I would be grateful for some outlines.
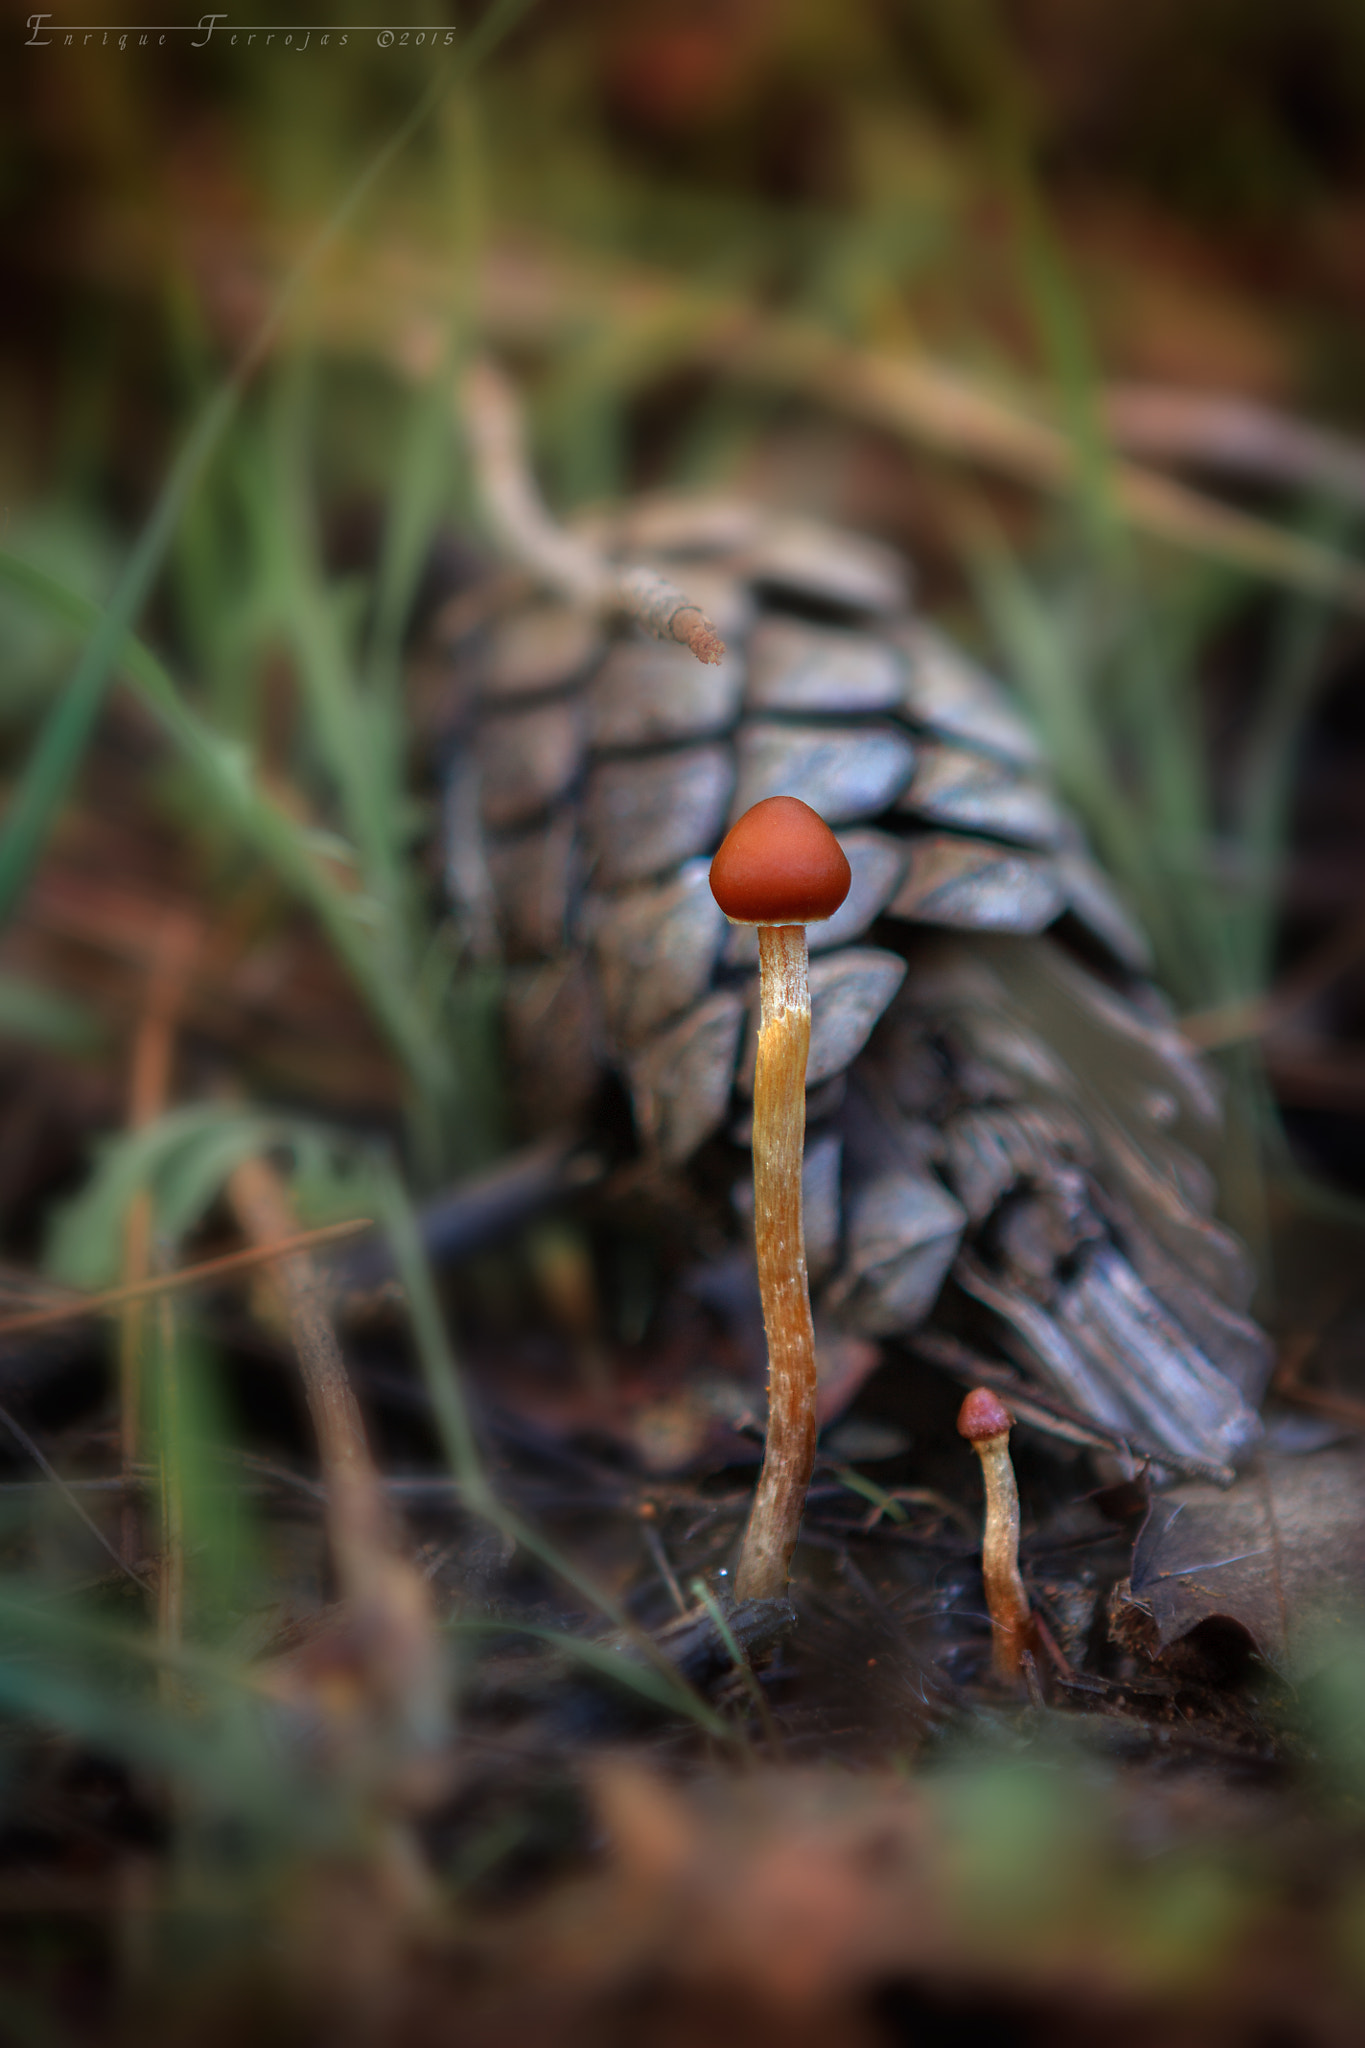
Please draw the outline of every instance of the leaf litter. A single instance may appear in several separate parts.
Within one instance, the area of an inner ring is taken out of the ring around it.
[[[1226,1490],[1192,1483],[1169,1488],[1155,1499],[1135,1545],[1130,1583],[1132,1602],[1151,1616],[1156,1649],[1163,1651],[1209,1621],[1228,1621],[1243,1629],[1259,1655],[1282,1672],[1294,1669],[1309,1641],[1324,1655],[1328,1636],[1358,1627],[1365,1581],[1365,1446],[1351,1441],[1291,1454],[1260,1455]]]

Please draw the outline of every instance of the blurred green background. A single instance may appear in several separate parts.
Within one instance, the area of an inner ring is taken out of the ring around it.
[[[1226,1056],[1236,1089],[1230,1186],[1237,1222],[1263,1242],[1253,1154],[1274,1137],[1253,1040],[1272,978],[1331,938],[1357,877],[1294,901],[1286,852],[1306,718],[1355,661],[1365,582],[1346,565],[1365,478],[1357,449],[1365,171],[1365,18],[1346,0],[1299,5],[895,4],[723,0],[653,7],[496,5],[457,25],[421,6],[391,40],[307,6],[287,31],[169,35],[163,48],[51,22],[39,48],[16,25],[3,88],[8,321],[0,361],[0,477],[10,569],[1,720],[13,800],[0,853],[0,908],[14,914],[78,776],[118,635],[77,664],[79,603],[105,604],[165,662],[158,716],[199,778],[146,781],[175,842],[220,893],[266,865],[311,908],[418,1109],[428,1175],[495,1146],[458,1074],[477,1060],[487,1013],[419,866],[434,790],[400,679],[414,620],[480,529],[451,395],[468,353],[492,345],[523,380],[541,482],[561,511],[666,481],[783,497],[908,546],[928,601],[1005,673],[1045,730],[1061,782],[1153,936],[1163,982]],[[37,1018],[18,962],[11,1013]],[[1328,1027],[1355,1033],[1354,994]]]

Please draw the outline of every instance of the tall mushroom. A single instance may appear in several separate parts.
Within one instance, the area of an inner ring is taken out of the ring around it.
[[[804,1243],[801,1179],[805,1124],[805,1080],[811,1025],[806,924],[830,918],[843,902],[852,881],[848,861],[830,829],[814,810],[796,798],[778,795],[754,806],[733,825],[713,860],[709,881],[718,906],[732,922],[757,926],[760,963],[760,1013],[754,1093],[753,1148],[757,1263],[769,1357],[768,1424],[763,1466],[745,1534],[735,1584],[737,1599],[778,1598],[784,1595],[816,1449],[816,1362]]]
[[[999,1676],[1012,1682],[1018,1679],[1025,1650],[1031,1648],[1033,1627],[1029,1603],[1019,1571],[1018,1556],[1020,1515],[1018,1493],[1008,1446],[1012,1417],[1002,1401],[988,1388],[975,1388],[965,1397],[959,1412],[957,1428],[981,1458],[985,1494],[985,1513],[983,1537],[983,1580],[992,1627],[993,1666]]]

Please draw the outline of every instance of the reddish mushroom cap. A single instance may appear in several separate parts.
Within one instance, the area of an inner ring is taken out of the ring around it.
[[[748,924],[803,924],[830,918],[845,900],[851,883],[850,865],[830,828],[811,807],[795,797],[775,796],[753,806],[733,825],[715,856],[710,871],[710,885],[717,904],[731,921]]]
[[[965,1397],[959,1412],[957,1423],[959,1434],[974,1444],[1006,1434],[1010,1431],[1013,1419],[1001,1400],[988,1388],[975,1388]]]

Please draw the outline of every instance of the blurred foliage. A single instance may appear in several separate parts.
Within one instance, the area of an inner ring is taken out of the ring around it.
[[[119,675],[168,750],[149,797],[227,903],[262,871],[318,924],[404,1077],[407,1180],[429,1186],[500,1144],[490,976],[467,958],[423,863],[434,811],[403,684],[410,637],[442,532],[478,533],[449,394],[471,348],[490,338],[513,354],[529,395],[539,472],[561,510],[664,480],[759,489],[872,525],[922,556],[927,593],[1001,666],[1045,734],[1060,782],[1153,934],[1165,984],[1191,1010],[1255,998],[1273,977],[1295,756],[1340,624],[1325,600],[1253,588],[1244,569],[1135,537],[1118,502],[1102,400],[1111,379],[1174,376],[1361,420],[1357,322],[1365,299],[1365,16],[1354,0],[1106,7],[1069,0],[797,0],[490,8],[479,18],[489,60],[477,75],[424,48],[257,50],[11,53],[0,152],[17,318],[0,359],[0,471],[8,513],[0,572],[0,730],[11,797],[0,841],[0,903],[11,916],[80,782],[108,686]],[[249,1631],[274,1591],[269,1535],[207,1479],[231,1438],[204,1338],[170,1320],[152,1396],[161,1476],[187,1503],[188,1647],[128,1625],[128,1589],[89,1594],[89,1545],[57,1496],[11,1537],[30,1560],[0,1588],[0,1695],[7,1710],[170,1782],[183,1896],[261,1898],[307,1855],[353,1853],[383,1831],[367,1788],[319,1768],[308,1737],[254,1689]],[[1005,1728],[998,1752],[949,1757],[929,1789],[962,1919],[1015,1952],[1095,1898],[1123,1905],[1125,1938],[1174,1977],[1220,1956],[1270,1880],[1220,1850],[1128,1855],[1121,1778],[1080,1745]],[[105,1143],[81,1188],[48,1217],[50,1272],[90,1286],[117,1274],[131,1198],[149,1190],[162,1255],[179,1255],[240,1158],[287,1146],[305,1218],[372,1212],[387,1221],[447,1462],[470,1506],[615,1619],[613,1598],[502,1507],[479,1465],[441,1312],[388,1146],[295,1113],[200,1102]],[[726,338],[768,320],[890,357],[945,359],[1066,428],[1080,483],[1047,504],[879,427],[848,425],[777,377],[731,373]],[[58,1052],[89,1051],[103,1022],[67,994],[5,971],[0,1031]],[[1274,1123],[1254,1051],[1231,1060],[1236,1220],[1253,1231]],[[1359,1672],[1349,1663],[1316,1682],[1308,1722],[1334,1789],[1360,1778]],[[1204,684],[1210,658],[1249,613],[1269,622],[1238,681],[1235,746],[1215,741]],[[730,1744],[736,1729],[599,1644],[579,1652]],[[1279,494],[1273,520],[1350,551],[1348,514]],[[483,286],[498,259],[513,283],[491,310]],[[421,0],[407,14],[445,32],[445,9]]]
[[[1290,318],[1265,312],[1246,287],[1288,219],[1342,210],[1362,170],[1351,124],[1359,19],[1353,7],[1147,9],[1127,20],[1075,5],[847,7],[734,0],[732,5],[490,11],[485,24],[513,38],[470,92],[442,78],[443,50],[309,47],[266,53],[228,43],[112,66],[106,52],[64,52],[8,146],[44,192],[18,247],[43,284],[35,333],[58,323],[48,411],[58,427],[13,551],[78,596],[100,582],[94,536],[118,530],[129,493],[145,499],[186,408],[198,403],[212,446],[191,441],[115,597],[28,770],[0,849],[0,895],[14,893],[79,758],[113,647],[169,555],[153,631],[177,676],[175,718],[205,720],[194,741],[236,820],[317,911],[408,1073],[422,1172],[489,1153],[487,998],[468,982],[413,863],[431,818],[413,790],[401,682],[404,636],[438,524],[472,518],[448,397],[462,355],[487,329],[483,265],[520,244],[611,282],[528,314],[519,344],[545,484],[566,510],[652,480],[800,490],[928,551],[928,580],[952,603],[973,592],[993,652],[1043,728],[1062,783],[1155,938],[1161,977],[1187,1009],[1254,997],[1273,965],[1281,852],[1297,731],[1321,676],[1327,607],[1287,600],[1233,758],[1209,751],[1200,666],[1248,601],[1246,576],[1133,539],[1119,507],[1100,405],[1102,372],[1132,368],[1222,318],[1233,379],[1258,360],[1265,386],[1313,399],[1314,349],[1294,327],[1341,288],[1334,257],[1298,256],[1302,285]],[[857,348],[947,356],[1001,391],[1048,403],[1082,453],[1079,492],[1040,521],[1009,496],[967,504],[941,453],[914,463],[866,434],[825,465],[811,402],[725,369],[724,323],[772,316]],[[214,383],[246,332],[231,268],[305,243],[321,217],[333,247],[310,252],[285,286],[288,343],[224,426],[232,386]],[[1228,250],[1185,266],[1168,309],[1145,282],[1141,210],[1159,204],[1217,223]],[[365,311],[386,261],[408,266],[415,292],[393,339],[422,365],[412,392],[365,339]],[[61,626],[26,609],[11,721],[57,687]],[[38,256],[44,226],[81,225],[90,254],[64,274]],[[115,284],[100,246],[140,239],[136,289]],[[340,521],[360,513],[375,541],[367,560],[339,562]],[[1155,310],[1129,334],[1114,329],[1135,289]],[[859,463],[885,471],[865,512],[857,502]],[[1242,1054],[1234,1073],[1260,1120],[1263,1094]],[[281,758],[278,730],[289,692],[299,699]],[[1117,255],[1092,222],[1120,229]]]

